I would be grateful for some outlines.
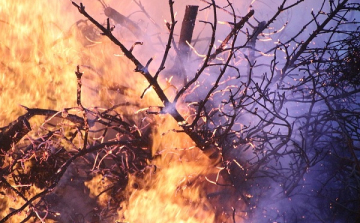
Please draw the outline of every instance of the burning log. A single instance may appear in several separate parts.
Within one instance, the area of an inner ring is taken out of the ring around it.
[[[12,147],[16,144],[30,131],[31,131],[31,127],[29,122],[28,119],[28,115],[25,115],[21,116],[15,121],[11,123],[7,126],[0,129],[0,149],[5,153]],[[0,166],[2,166],[2,163],[0,163]]]
[[[31,127],[29,121],[33,116],[46,116],[55,118],[63,118],[73,122],[79,126],[82,126],[84,123],[83,119],[75,115],[70,114],[62,115],[67,112],[65,108],[64,111],[57,111],[48,109],[32,108],[28,108],[22,105],[27,111],[27,113],[21,116],[15,121],[11,123],[7,126],[0,129],[0,149],[6,152],[13,146],[18,143],[21,139],[31,131]]]

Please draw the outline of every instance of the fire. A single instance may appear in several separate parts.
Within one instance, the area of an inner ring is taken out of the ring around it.
[[[13,209],[17,209],[24,205],[26,202],[17,194],[13,191],[5,190],[6,191],[2,191],[2,195],[0,195],[0,204],[1,202],[0,208],[1,212],[0,213],[0,217],[1,219],[11,212]],[[13,222],[20,222],[27,217],[27,216],[32,208],[39,217],[39,219],[44,218],[45,220],[46,216],[46,213],[41,213],[37,212],[36,208],[30,206],[30,207],[25,208],[25,210],[19,215],[14,216],[12,219]],[[41,192],[42,190],[40,189],[35,186],[31,186],[26,195],[31,194],[36,194]],[[27,186],[29,185],[25,185],[23,186]],[[10,209],[7,207],[11,207]],[[52,222],[54,221],[50,221],[48,222]],[[5,210],[7,211],[2,211]]]
[[[1,103],[0,126],[7,124],[6,121],[12,120],[24,112],[18,105],[23,104],[29,107],[49,107],[59,109],[66,106],[71,106],[68,92],[74,91],[76,85],[69,76],[73,73],[74,66],[78,61],[74,46],[64,48],[62,42],[56,42],[59,38],[64,38],[64,33],[65,27],[61,27],[64,23],[57,22],[61,15],[64,8],[60,7],[60,2],[47,3],[48,13],[45,12],[41,2],[37,3],[25,1],[12,2],[3,0],[0,4],[0,27],[2,31],[0,35],[1,40],[0,45],[0,51],[2,56],[0,66],[1,71],[0,86],[1,92],[0,99]],[[64,93],[65,85],[68,90]]]
[[[67,108],[76,107],[76,78],[74,72],[78,64],[83,73],[83,83],[82,104],[88,108],[101,107],[108,108],[124,103],[117,111],[120,116],[133,116],[135,120],[138,113],[144,112],[140,109],[163,105],[151,89],[145,94],[143,100],[138,100],[148,85],[142,77],[133,72],[134,66],[124,57],[117,57],[121,52],[92,25],[81,17],[69,2],[55,1],[46,2],[40,1],[1,1],[0,6],[0,51],[3,56],[0,60],[0,111],[0,126],[4,126],[25,112],[19,104],[27,107],[59,110],[63,119],[75,111]],[[187,135],[177,132],[179,124],[167,115],[148,115],[156,127],[152,131],[152,154],[157,157],[139,179],[136,175],[129,175],[129,183],[123,195],[127,198],[118,209],[115,220],[134,222],[214,222],[216,211],[206,195],[210,191],[214,191],[216,186],[206,180],[209,175],[217,175],[219,171],[203,153],[198,149]],[[108,193],[101,193],[111,185],[108,177],[96,172],[101,162],[106,162],[106,155],[101,159],[96,159],[92,165],[93,171],[92,178],[83,182],[81,186],[89,189],[89,198],[84,199],[79,195],[75,195],[76,201],[72,201],[74,192],[68,183],[76,180],[68,171],[52,195],[62,197],[62,202],[75,208],[77,204],[89,202],[94,199],[99,207],[106,208],[111,197]],[[13,209],[19,208],[25,201],[15,197],[14,192],[4,191],[1,208],[3,217]],[[87,1],[83,2],[90,10],[101,9],[100,5]],[[28,192],[30,197],[42,191],[32,185]],[[21,221],[29,213],[25,210],[11,221]],[[32,127],[37,128],[43,123],[44,119],[32,121]],[[135,37],[122,36],[124,42],[132,42]],[[32,131],[26,140],[31,140],[40,130]],[[35,212],[39,221],[45,221],[44,214]],[[187,106],[183,105],[179,110],[188,115]],[[92,140],[101,139],[100,135],[92,134]],[[98,15],[99,22],[105,19],[104,15]],[[61,216],[67,214],[58,212],[53,215]],[[50,123],[56,114],[46,120]],[[20,187],[17,183],[14,188]]]
[[[79,64],[84,73],[84,85],[86,86],[84,94],[90,97],[84,97],[84,106],[108,106],[116,103],[114,94],[110,94],[108,90],[115,91],[126,91],[126,94],[132,94],[135,89],[130,89],[129,86],[136,86],[140,89],[147,84],[138,77],[124,79],[121,74],[132,73],[132,68],[124,58],[114,57],[120,50],[114,48],[108,40],[102,37],[96,28],[80,17],[70,2],[49,2],[44,5],[41,1],[34,2],[22,1],[18,2],[2,1],[0,9],[0,22],[1,34],[0,51],[3,56],[0,65],[1,72],[0,85],[1,93],[0,98],[1,102],[0,125],[5,126],[9,120],[13,120],[25,111],[17,105],[25,105],[29,107],[49,108],[59,110],[76,105],[76,81],[74,81],[74,71]],[[117,85],[121,81],[123,86]],[[95,4],[88,3],[89,7]],[[72,10],[75,13],[67,13]],[[128,98],[123,101],[132,100]]]
[[[170,0],[167,7],[159,1],[128,1],[104,0],[48,1],[2,0],[0,7],[0,222],[213,222],[276,221],[341,219],[347,214],[355,214],[359,201],[350,196],[359,192],[356,177],[360,169],[357,150],[359,146],[356,109],[359,83],[353,80],[357,70],[357,59],[350,60],[359,47],[355,16],[358,4],[341,1],[325,6],[315,3],[298,1],[293,4],[280,3],[268,5],[262,1],[217,1],[199,0],[192,7],[193,1]],[[344,197],[343,188],[347,188],[351,191]],[[304,9],[315,8],[306,16]],[[291,13],[302,13],[301,19]],[[322,208],[330,204],[328,211]]]
[[[139,179],[132,177],[128,186],[130,196],[129,201],[124,204],[124,210],[119,211],[119,216],[123,216],[126,221],[133,222],[170,222],[176,220],[178,222],[214,222],[215,215],[203,189],[205,182],[203,177],[216,169],[211,167],[211,163],[206,156],[196,149],[185,149],[190,147],[194,144],[187,135],[177,133],[173,131],[167,131],[170,129],[178,128],[176,121],[171,121],[171,117],[163,117],[159,126],[154,133],[153,154],[161,153],[161,156],[152,164],[157,167],[148,171],[139,183]]]

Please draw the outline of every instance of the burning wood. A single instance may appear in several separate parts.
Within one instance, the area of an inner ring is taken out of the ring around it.
[[[0,3],[0,52],[5,56],[0,59],[1,122],[0,135],[0,222],[115,222],[119,221],[138,222],[300,222],[350,221],[359,218],[359,187],[359,108],[358,61],[356,51],[359,47],[356,15],[359,4],[346,0],[329,4],[308,3],[315,9],[301,20],[290,16],[291,10],[304,10],[301,0],[291,4],[285,0],[279,5],[262,8],[256,0],[250,3],[223,1],[198,1],[199,5],[178,6],[178,2],[170,0],[164,12],[154,1],[124,3],[121,10],[115,3],[102,0],[82,3],[49,2],[43,8],[37,6],[41,2]],[[85,18],[70,13],[69,21],[61,15],[76,8]],[[176,17],[184,20],[178,30]],[[13,103],[25,104],[20,108],[14,108]],[[163,18],[170,16],[167,22],[161,26]],[[260,36],[266,36],[266,41],[259,41]],[[29,19],[29,10],[35,17]],[[304,203],[313,205],[305,208]]]

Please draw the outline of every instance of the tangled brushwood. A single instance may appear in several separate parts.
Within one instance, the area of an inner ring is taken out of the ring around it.
[[[323,1],[316,3],[284,0],[265,16],[257,14],[264,11],[255,0],[245,12],[233,1],[198,0],[195,5],[187,5],[180,25],[176,20],[176,1],[169,0],[167,12],[171,19],[162,25],[156,22],[146,4],[133,0],[142,19],[136,20],[99,0],[99,8],[108,18],[104,21],[95,18],[82,3],[72,2],[72,9],[83,16],[60,38],[48,45],[54,48],[75,38],[86,52],[79,57],[81,62],[74,70],[72,82],[77,83],[77,90],[71,93],[77,105],[59,110],[21,106],[23,113],[0,129],[0,222],[246,222],[360,222],[360,116],[359,23],[355,18],[360,14],[360,4],[350,0]],[[316,8],[306,12],[303,21],[284,20],[284,16],[305,8],[304,4],[314,4]],[[17,70],[4,60],[0,65],[0,70],[4,75],[15,74]],[[10,52],[12,45],[0,42],[0,53]],[[87,102],[100,95],[99,105],[87,106]],[[1,28],[10,26],[6,19],[0,18]],[[143,59],[147,50],[157,56]],[[54,75],[60,75],[61,68],[54,68]],[[130,80],[136,78],[140,80],[135,87]],[[110,79],[120,74],[121,80]],[[44,66],[40,58],[36,66]],[[118,64],[125,68],[111,69]]]

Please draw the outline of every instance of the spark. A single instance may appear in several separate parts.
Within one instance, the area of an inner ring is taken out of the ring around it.
[[[232,160],[239,166],[241,170],[245,170],[243,166],[238,162],[234,159]]]
[[[205,176],[205,178],[208,182],[213,184],[216,185],[218,184],[216,182],[209,179]]]
[[[203,116],[202,118],[203,122],[206,122],[207,120],[206,116]]]
[[[186,121],[182,121],[177,123],[179,124],[177,125],[182,126],[187,125],[187,122]]]
[[[253,147],[251,148],[255,148],[255,145],[251,142],[247,143]]]
[[[170,84],[173,78],[173,76],[171,76],[168,80],[166,77],[166,81]]]
[[[259,41],[264,42],[271,41],[273,39],[269,38],[264,38],[266,39],[259,39]]]
[[[192,49],[195,54],[201,58],[204,58],[205,60],[206,56],[205,54],[201,54],[187,41],[186,40],[186,44]]]
[[[219,24],[224,25],[229,25],[230,26],[229,22],[223,21],[218,21]]]
[[[259,53],[263,56],[272,57],[276,54],[269,54],[271,53],[268,54],[261,52]]]
[[[54,115],[53,115],[49,117],[49,118],[45,120],[43,124],[42,123],[41,127],[45,127],[43,126],[48,123],[50,121],[55,117],[61,113],[63,112],[61,111],[56,112]]]
[[[22,184],[18,185],[10,185],[15,188],[24,187],[30,187],[33,185],[29,184]]]
[[[141,112],[145,111],[149,109],[149,107],[145,107],[147,108],[142,108],[136,111],[135,114],[137,114]]]
[[[267,36],[269,36],[280,32],[284,30],[288,23],[288,20],[280,29],[270,33],[262,33],[262,35]]]
[[[211,137],[214,137],[217,131],[216,127],[213,132]],[[215,144],[217,145],[216,141]]]

